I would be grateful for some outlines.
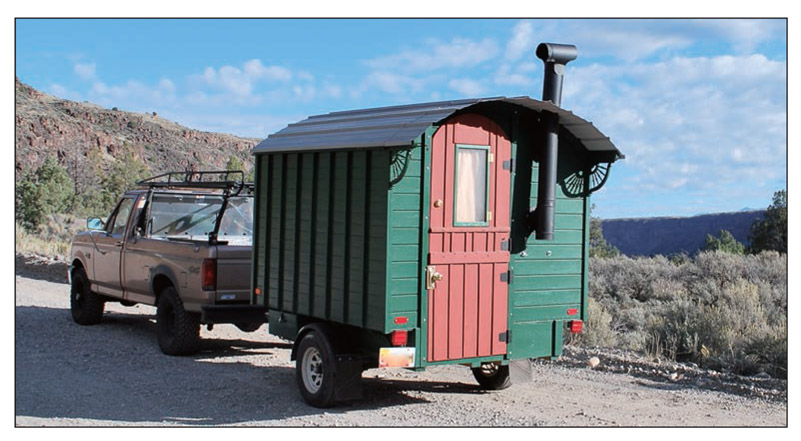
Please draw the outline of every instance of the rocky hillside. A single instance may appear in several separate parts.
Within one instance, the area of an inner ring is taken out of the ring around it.
[[[232,135],[203,132],[187,128],[153,114],[144,114],[104,108],[87,102],[80,103],[62,99],[40,92],[21,82],[16,78],[15,117],[16,128],[15,173],[17,180],[25,169],[36,169],[49,156],[58,157],[59,163],[71,173],[80,172],[80,164],[85,163],[88,157],[100,158],[102,162],[108,164],[125,152],[132,152],[136,159],[145,163],[153,174],[175,170],[184,170],[192,166],[198,169],[223,169],[231,156],[238,156],[247,167],[251,167],[252,161],[249,150],[261,140],[241,138]]]
[[[764,215],[765,210],[756,210],[730,213],[709,214],[690,217],[663,217],[601,220],[604,238],[626,255],[633,256],[669,255],[676,253],[693,254],[703,245],[708,233],[718,237],[719,230],[727,230],[740,242],[747,246],[750,228],[754,221]]]

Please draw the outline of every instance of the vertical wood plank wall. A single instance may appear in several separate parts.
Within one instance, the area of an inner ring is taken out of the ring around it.
[[[387,262],[388,266],[388,285],[386,318],[387,332],[393,327],[405,329],[420,326],[419,303],[420,278],[423,270],[420,260],[422,213],[422,147],[416,147],[409,151],[408,167],[400,180],[389,191],[389,238],[387,246],[389,250]],[[407,317],[408,323],[402,326],[393,326],[394,317]],[[404,155],[405,150],[395,150],[396,154]]]
[[[556,187],[555,223],[554,239],[550,241],[536,240],[534,233],[528,237],[524,256],[519,253],[513,256],[514,275],[510,296],[510,328],[512,332],[509,358],[556,356],[562,352],[562,328],[564,320],[579,319],[580,315],[568,316],[566,310],[574,308],[581,310],[586,292],[586,277],[583,273],[585,250],[588,245],[588,233],[584,232],[585,217],[590,215],[585,210],[585,198],[567,196],[558,183]],[[560,146],[557,176],[567,176],[579,169],[581,163],[568,145]],[[532,166],[530,207],[536,207],[538,165],[535,161]]]
[[[389,167],[389,151],[376,149],[368,151],[347,151],[261,154],[257,156],[259,175],[258,179],[255,257],[255,282],[264,294],[269,309],[338,322],[384,332],[387,270],[386,256]]]

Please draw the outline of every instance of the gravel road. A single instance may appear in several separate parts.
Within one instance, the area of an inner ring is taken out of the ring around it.
[[[18,258],[15,279],[15,426],[425,426],[554,426],[787,426],[786,381],[768,379],[743,379],[677,365],[654,365],[613,354],[571,350],[556,362],[537,362],[534,366],[534,381],[496,392],[479,391],[468,368],[457,366],[435,367],[419,373],[403,370],[371,370],[364,373],[365,399],[323,411],[304,404],[295,386],[294,363],[289,361],[290,343],[268,335],[265,325],[254,333],[244,333],[229,325],[218,325],[211,331],[203,330],[203,351],[192,357],[163,356],[157,345],[153,307],[138,305],[130,308],[109,302],[101,325],[85,327],[74,324],[69,313],[68,284],[53,267]],[[602,365],[594,369],[587,368],[586,359],[598,355]]]

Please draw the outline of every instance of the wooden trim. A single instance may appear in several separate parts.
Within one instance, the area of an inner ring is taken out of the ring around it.
[[[510,233],[510,227],[450,227],[446,228],[440,227],[435,227],[433,226],[428,229],[429,233]]]
[[[505,263],[509,261],[510,253],[506,251],[493,251],[495,252],[474,253],[476,252],[456,253],[445,253],[435,252],[429,253],[429,264],[433,265],[440,264],[467,264],[490,263]]]

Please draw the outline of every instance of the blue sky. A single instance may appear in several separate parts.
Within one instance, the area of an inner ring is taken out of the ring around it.
[[[261,138],[310,115],[341,110],[472,97],[525,95],[541,98],[542,64],[533,54],[537,43],[545,41],[576,44],[580,57],[567,66],[562,106],[589,120],[610,137],[627,158],[613,166],[609,182],[592,197],[599,217],[682,216],[768,206],[774,191],[787,188],[787,29],[785,20],[573,19],[423,19],[121,20],[16,19],[15,24],[16,75],[27,84],[58,97],[139,112],[153,112],[191,128]]]

